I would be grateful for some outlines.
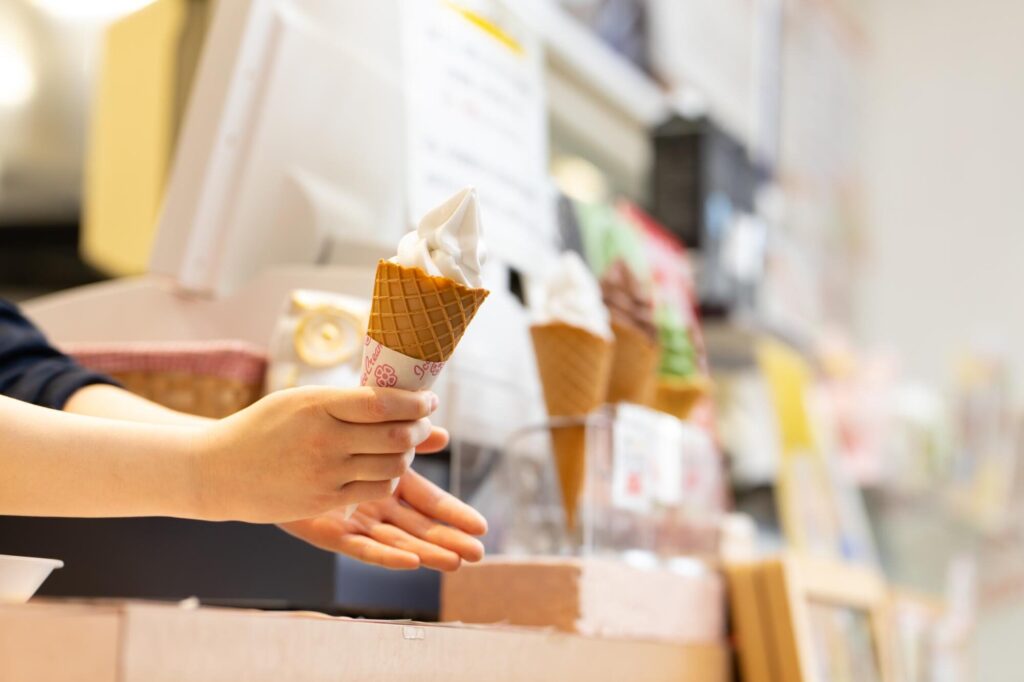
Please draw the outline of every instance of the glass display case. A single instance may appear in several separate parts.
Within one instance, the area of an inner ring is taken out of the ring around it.
[[[655,564],[679,557],[712,553],[717,548],[719,523],[724,507],[724,488],[720,458],[711,439],[702,429],[657,411],[637,405],[621,404],[602,408],[584,417],[556,419],[514,431],[502,450],[477,447],[464,443],[453,444],[453,488],[466,500],[486,515],[491,527],[485,542],[489,553],[511,554],[621,557],[640,564]],[[563,443],[570,432],[583,432],[581,487],[576,508],[570,511],[562,502],[568,484],[560,479],[558,443]]]

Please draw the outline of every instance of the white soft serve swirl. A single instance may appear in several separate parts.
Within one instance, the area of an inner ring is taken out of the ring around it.
[[[596,280],[580,257],[574,252],[566,252],[561,257],[553,273],[547,280],[545,290],[545,298],[541,305],[538,316],[541,323],[560,322],[585,329],[598,336],[611,339],[608,311],[603,302],[600,288]]]
[[[481,237],[481,227],[477,194],[475,188],[465,188],[425,215],[420,222],[416,230],[407,234],[400,240],[396,256],[391,261],[406,267],[418,267],[430,275],[444,277],[471,288],[480,288],[482,284],[480,270],[487,257]]]

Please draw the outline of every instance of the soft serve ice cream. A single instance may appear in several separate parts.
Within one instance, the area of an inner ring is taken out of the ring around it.
[[[613,262],[602,276],[600,284],[603,298],[613,322],[632,326],[652,342],[657,339],[657,330],[654,320],[654,310],[652,298],[624,260],[619,259]]]
[[[399,243],[397,255],[390,261],[406,267],[418,267],[429,275],[446,278],[467,287],[478,288],[482,286],[480,271],[486,257],[481,235],[480,210],[476,191],[472,188],[465,188],[423,217],[416,230],[405,235]]]
[[[566,252],[560,259],[556,268],[546,283],[543,300],[537,312],[538,324],[559,322],[584,329],[594,335],[607,339],[612,338],[608,311],[602,300],[602,292],[597,282],[581,258],[575,252]]]
[[[424,216],[415,230],[401,239],[396,257],[378,264],[363,359],[362,384],[418,390],[429,387],[449,357],[488,292],[480,286],[480,269],[485,256],[481,236],[480,210],[475,190],[467,187]]]
[[[615,345],[607,399],[613,403],[623,402],[649,405],[654,394],[660,353],[657,341],[657,329],[654,322],[653,304],[651,296],[624,260],[620,259],[615,261],[608,267],[601,280],[602,293],[610,314]]]
[[[599,286],[579,256],[572,252],[563,255],[551,277],[547,281],[543,299],[537,311],[537,322],[530,328],[542,390],[549,415],[563,420],[551,428],[552,447],[561,489],[567,527],[575,528],[586,468],[586,416],[603,403],[607,389],[613,344],[608,312],[603,303]]]

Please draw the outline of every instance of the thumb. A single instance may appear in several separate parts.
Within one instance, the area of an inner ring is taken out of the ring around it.
[[[428,454],[435,453],[444,449],[448,444],[450,439],[449,434],[444,428],[434,426],[428,438],[415,448],[418,454]]]

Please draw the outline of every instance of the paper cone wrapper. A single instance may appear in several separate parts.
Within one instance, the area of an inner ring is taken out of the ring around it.
[[[654,395],[658,364],[660,360],[659,349],[656,343],[634,325],[612,322],[612,328],[615,339],[614,351],[608,388],[607,403],[625,402],[646,405],[650,403]]]
[[[410,268],[382,260],[377,266],[370,316],[363,351],[361,385],[412,390],[426,390],[432,386],[488,293],[486,289],[468,287],[443,277],[430,276],[418,268]],[[346,518],[355,510],[353,505],[346,510]]]
[[[694,406],[709,392],[711,387],[709,380],[704,377],[692,377],[688,378],[668,377],[663,376],[657,379],[654,399],[651,405],[654,409],[664,412],[683,420],[687,419]]]
[[[365,338],[360,385],[411,390],[426,390],[432,386],[446,363],[422,360],[408,356],[384,346],[378,341],[368,336]]]
[[[604,402],[612,358],[612,343],[581,328],[561,323],[532,326],[531,331],[543,393],[549,415],[553,417],[568,417],[585,416]],[[571,530],[576,527],[576,515],[585,475],[586,429],[583,425],[552,428],[552,444],[557,467],[567,523]]]

